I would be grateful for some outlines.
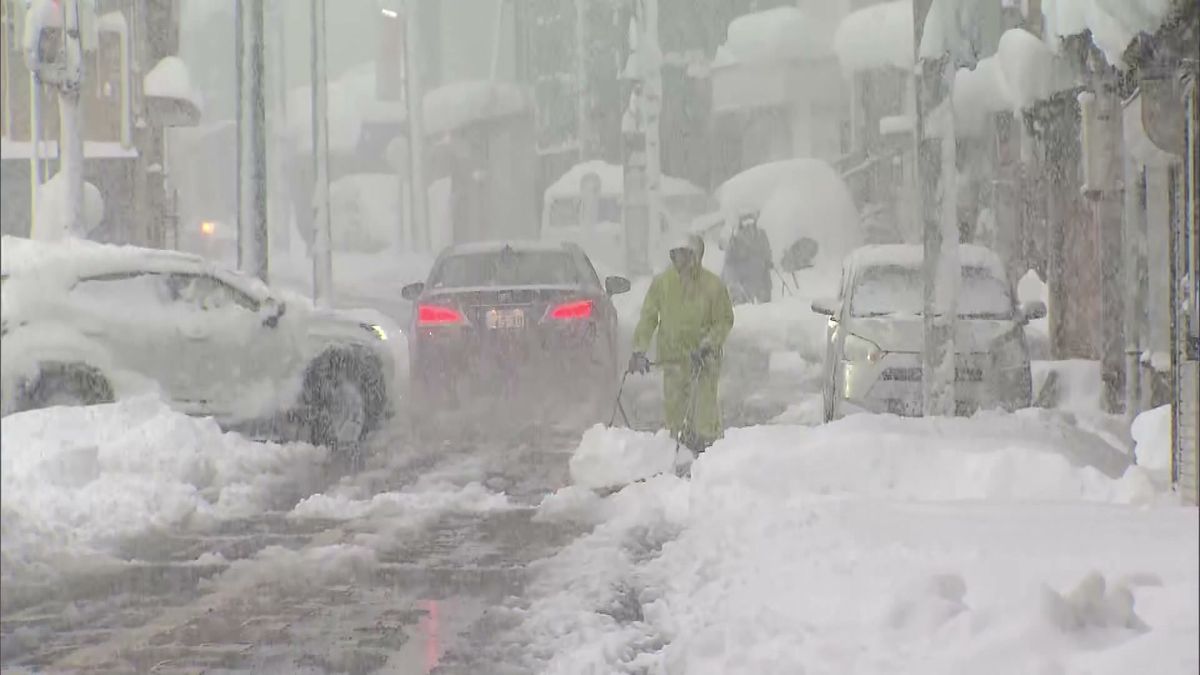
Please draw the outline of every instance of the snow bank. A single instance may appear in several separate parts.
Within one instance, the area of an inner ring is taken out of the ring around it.
[[[159,61],[143,79],[143,91],[146,96],[178,99],[190,102],[198,108],[202,108],[202,101],[200,96],[193,88],[188,68],[183,60],[176,56],[166,56]]]
[[[597,424],[584,434],[578,447],[569,462],[570,477],[575,485],[591,488],[603,488],[623,485],[658,474],[673,471],[676,457],[675,442],[665,430],[652,435],[625,428],[610,428]]]
[[[748,64],[767,64],[795,60],[816,60],[832,55],[832,47],[829,31],[819,21],[794,7],[777,7],[765,11],[744,15],[733,20],[728,27],[727,39],[720,49],[726,60]]]
[[[1197,510],[1173,506],[1121,507],[1138,470],[1113,479],[1091,465],[1108,453],[1102,442],[1073,432],[1056,417],[1036,413],[955,420],[911,420],[888,417],[856,417],[815,428],[780,427],[733,430],[696,462],[690,484],[666,476],[635,485],[595,503],[580,495],[545,502],[545,510],[573,500],[601,521],[594,530],[541,564],[519,627],[531,670],[550,673],[649,672],[702,674],[853,673],[1194,673],[1200,664],[1195,636],[1200,624],[1200,565]]]
[[[120,545],[128,539],[159,529],[182,526],[202,527],[223,519],[249,517],[270,508],[273,494],[296,479],[296,475],[325,460],[325,451],[305,444],[257,444],[221,431],[212,419],[193,418],[174,412],[157,399],[141,397],[106,406],[51,408],[6,416],[0,432],[0,482],[0,519],[3,523],[3,576],[5,583],[49,580],[74,563],[120,555]]]
[[[1042,0],[1042,11],[1047,35],[1060,38],[1081,33],[1091,29],[1093,42],[1103,51],[1109,63],[1119,67],[1123,65],[1123,55],[1130,42],[1142,31],[1154,33],[1171,11],[1172,0]]]
[[[889,66],[909,70],[914,64],[914,50],[913,9],[911,0],[892,0],[892,1],[866,7],[850,14],[842,21],[833,37],[833,45],[843,70],[849,73],[854,73]]]

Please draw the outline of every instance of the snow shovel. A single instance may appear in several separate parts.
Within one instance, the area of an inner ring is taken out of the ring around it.
[[[772,269],[776,274],[781,282],[782,287],[786,291],[789,296],[795,293],[795,291],[787,281],[781,272],[776,268],[772,265]]]
[[[619,411],[626,427],[632,428],[625,410],[624,409],[621,398],[628,373],[628,369],[622,376],[618,390],[615,398],[613,410],[608,425],[610,428],[614,425],[618,411]]]
[[[697,457],[696,452],[682,442],[692,431],[697,401],[697,394],[700,376],[703,369],[702,364],[694,364],[692,370],[688,399],[685,407],[683,423],[680,433],[676,436],[675,455],[678,457],[681,446],[686,448],[691,455],[693,462]],[[677,465],[676,469],[677,473],[680,477],[690,477],[690,463],[682,472]]]

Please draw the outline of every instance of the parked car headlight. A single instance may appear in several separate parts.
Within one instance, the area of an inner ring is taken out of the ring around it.
[[[362,323],[361,327],[374,335],[378,339],[385,342],[388,338],[386,331],[380,326],[376,324],[372,324]]]
[[[872,342],[863,338],[851,334],[846,337],[843,348],[843,354],[845,359],[849,361],[865,361],[871,363],[876,363],[882,359],[885,353],[879,346]]]

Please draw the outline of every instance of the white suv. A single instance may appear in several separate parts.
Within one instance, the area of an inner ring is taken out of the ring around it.
[[[390,413],[389,398],[395,378],[394,362],[381,321],[315,309],[301,297],[286,302],[259,280],[226,270],[190,254],[77,241],[49,243],[4,236],[0,261],[2,280],[0,398],[3,414],[53,405],[101,403],[146,390],[156,390],[184,413],[212,416],[231,424],[257,420],[287,420],[304,425],[312,442],[338,447],[354,447]]]

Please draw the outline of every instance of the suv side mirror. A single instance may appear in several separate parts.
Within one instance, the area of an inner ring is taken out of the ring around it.
[[[1027,322],[1046,317],[1048,312],[1046,304],[1040,300],[1035,300],[1027,303],[1023,303],[1020,308],[1023,322]]]
[[[423,293],[425,286],[424,282],[417,282],[405,286],[402,288],[401,293],[402,298],[411,301],[415,301]]]
[[[286,303],[273,300],[268,300],[267,308],[267,315],[263,320],[263,326],[273,329],[277,327],[281,318],[285,315],[287,307]]]
[[[614,296],[628,292],[631,288],[631,284],[629,280],[620,276],[610,276],[605,279],[605,288],[607,295]]]
[[[836,304],[826,299],[816,299],[811,304],[811,310],[815,313],[831,317],[834,317],[836,313]]]

